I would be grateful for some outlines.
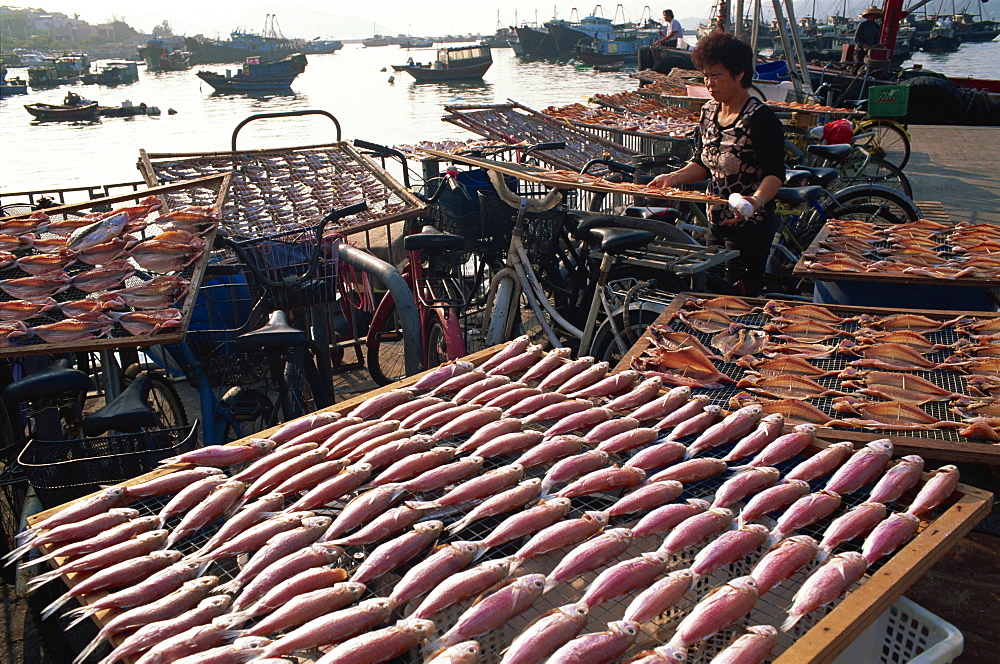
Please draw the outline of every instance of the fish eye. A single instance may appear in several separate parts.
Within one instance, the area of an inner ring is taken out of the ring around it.
[[[635,627],[630,626],[625,629],[627,634],[631,636],[635,635],[639,632],[638,631]]]

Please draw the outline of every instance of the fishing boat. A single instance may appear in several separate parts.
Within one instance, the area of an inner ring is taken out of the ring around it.
[[[605,41],[614,39],[616,30],[611,19],[590,15],[577,22],[560,19],[554,19],[544,24],[556,44],[556,48],[559,53],[572,53],[581,41]]]
[[[394,37],[376,34],[371,37],[363,39],[362,42],[363,47],[372,47],[387,46],[393,44],[393,38]]]
[[[39,120],[94,120],[98,114],[98,102],[84,99],[80,99],[77,103],[57,105],[41,103],[24,104],[25,109],[35,118]]]
[[[585,40],[580,42],[574,47],[573,51],[585,64],[594,65],[618,62],[624,59],[632,62],[636,61],[641,48],[645,46],[652,46],[659,38],[659,31],[646,29],[628,29],[614,32],[609,39],[594,39],[589,42]]]
[[[267,14],[265,21],[265,27],[261,35],[239,30],[231,32],[229,40],[223,41],[206,39],[201,36],[185,37],[185,50],[191,53],[193,62],[200,64],[236,62],[241,62],[249,58],[256,58],[261,62],[275,61],[289,56],[297,52],[295,43],[282,35],[275,15]]]
[[[178,71],[185,70],[191,67],[192,54],[160,39],[147,40],[146,45],[139,49],[140,57],[145,61],[148,71]],[[183,46],[182,42],[177,46]]]
[[[90,64],[88,56],[81,53],[75,53],[49,59],[44,65],[29,67],[28,72],[29,83],[32,88],[49,88],[76,81],[84,74],[89,72]]]
[[[343,48],[343,42],[339,40],[325,40],[318,38],[306,41],[297,41],[297,51],[308,54],[331,54]]]
[[[415,64],[402,66],[398,71],[404,71],[414,77],[418,82],[481,79],[493,62],[490,48],[476,45],[470,46],[443,48],[437,50],[437,58],[434,62],[424,65]]]
[[[950,17],[946,17],[937,20],[928,37],[920,43],[920,49],[926,52],[952,52],[957,51],[962,41],[955,34],[952,21]]]
[[[109,61],[100,67],[96,73],[84,74],[80,77],[85,84],[98,84],[108,86],[114,86],[133,83],[138,81],[138,63],[130,61]]]
[[[10,96],[27,93],[27,82],[18,77],[7,78],[8,70],[4,66],[2,69],[2,76],[0,76],[0,98]]]
[[[518,39],[521,54],[531,56],[556,56],[559,52],[555,40],[545,27],[540,28],[532,25],[525,24],[520,26],[516,26],[514,29]]]
[[[224,74],[208,71],[199,71],[196,75],[211,86],[218,92],[251,92],[288,90],[296,77],[303,72],[307,64],[306,56],[302,54],[295,54],[274,62],[261,62],[256,58],[248,58],[242,69],[236,72],[228,71]]]

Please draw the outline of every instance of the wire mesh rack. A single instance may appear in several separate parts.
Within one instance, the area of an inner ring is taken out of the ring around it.
[[[425,205],[380,167],[343,141],[333,144],[277,149],[206,153],[159,154],[140,151],[139,168],[148,183],[172,182],[211,173],[232,172],[232,193],[223,206],[223,223],[236,234],[249,238],[295,230],[315,225],[328,211],[364,201],[369,205],[367,210],[344,219],[337,225],[326,230],[353,234],[417,216],[423,212]],[[201,192],[193,191],[184,195],[183,203],[196,204],[201,200]]]

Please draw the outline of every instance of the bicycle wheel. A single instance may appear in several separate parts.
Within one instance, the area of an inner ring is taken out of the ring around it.
[[[427,368],[432,369],[449,360],[449,350],[447,344],[447,339],[444,328],[436,316],[433,316],[430,321],[427,335]]]
[[[322,387],[318,385],[319,374],[312,355],[302,348],[296,348],[285,362],[283,375],[284,393],[281,397],[283,421],[288,421],[315,411],[320,406],[317,402],[317,395],[322,392]],[[269,426],[279,422],[268,422]]]
[[[275,408],[271,400],[266,393],[255,388],[233,387],[224,394],[220,400],[220,404],[227,412],[227,428],[223,435],[224,440],[228,441],[252,435],[269,427]]]
[[[370,374],[377,384],[384,386],[401,379],[406,376],[405,365],[404,346],[402,325],[394,302],[391,308],[384,320],[375,320],[368,332],[366,361]]]
[[[616,366],[635,342],[658,317],[662,311],[662,307],[654,308],[647,306],[629,308],[627,319],[627,328],[625,311],[615,313],[614,328],[610,320],[605,320],[599,327],[595,335],[591,353],[598,361],[608,361],[612,367]]]
[[[888,210],[883,206],[871,204],[853,204],[838,208],[831,212],[832,218],[844,220],[861,221],[866,221],[872,223],[892,224],[903,223],[905,220],[898,217]]]
[[[886,217],[895,219],[894,223],[914,222],[921,218],[920,210],[912,200],[900,192],[896,192],[879,186],[869,187],[861,185],[833,193],[838,204],[828,211],[831,217],[837,218],[838,209],[850,206],[873,205],[885,211]]]
[[[869,119],[860,123],[856,132],[861,134],[872,133],[870,137],[859,139],[858,144],[872,154],[891,163],[899,169],[903,169],[908,162],[911,152],[911,142],[908,134],[904,127],[891,120]]]
[[[186,427],[189,423],[181,397],[172,382],[157,371],[150,370],[148,366],[140,364],[132,364],[123,371],[122,389],[126,388],[136,378],[141,375],[147,376],[150,382],[150,387],[147,397],[147,402],[156,415],[156,429]]]
[[[912,188],[908,179],[899,168],[886,160],[857,150],[850,160],[842,166],[839,181],[840,189],[856,185],[879,185],[901,193],[912,198]]]

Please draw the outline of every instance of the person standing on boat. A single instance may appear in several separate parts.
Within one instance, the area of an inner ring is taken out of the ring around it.
[[[702,106],[693,158],[684,166],[673,173],[658,175],[650,186],[673,188],[710,179],[708,194],[730,201],[730,205],[708,206],[710,229],[709,244],[739,250],[740,255],[728,264],[728,278],[731,283],[742,282],[744,295],[757,295],[763,287],[765,269],[772,241],[778,225],[772,200],[781,185],[784,174],[784,142],[782,126],[774,112],[748,93],[754,71],[754,54],[750,45],[731,34],[716,31],[700,40],[692,53],[694,64],[701,71],[712,99]]]
[[[677,48],[679,41],[683,36],[683,29],[679,21],[674,18],[674,13],[670,8],[663,11],[664,22],[663,26],[666,30],[665,36],[654,44],[663,48]]]
[[[855,48],[854,53],[854,62],[863,64],[870,50],[880,42],[881,30],[881,20],[883,16],[883,10],[873,4],[859,16],[865,20],[859,24],[854,37]]]

